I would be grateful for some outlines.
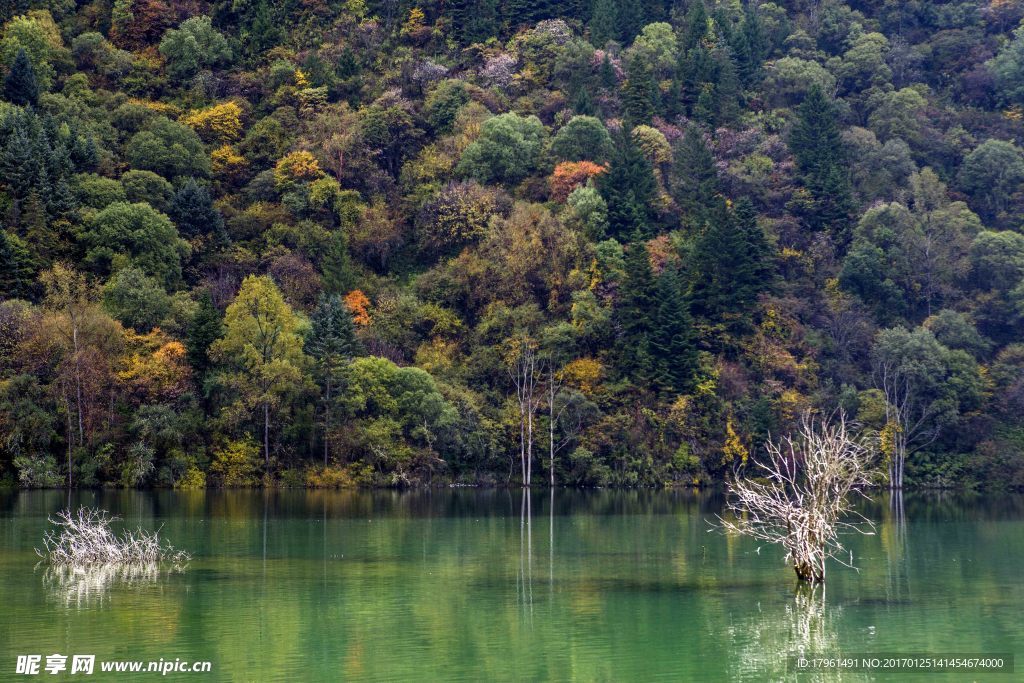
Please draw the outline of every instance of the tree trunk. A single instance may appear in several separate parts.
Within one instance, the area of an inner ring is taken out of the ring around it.
[[[264,447],[266,469],[268,473],[270,468],[269,449],[269,403],[264,403]]]
[[[78,342],[78,335],[77,324],[73,319],[72,324],[73,349],[75,356],[75,371],[77,402],[78,425],[79,435],[79,445],[84,445],[84,423],[82,403],[81,366]]]
[[[329,447],[329,437],[331,422],[330,423],[331,413],[330,409],[331,397],[331,379],[328,377],[326,389],[325,414],[324,447],[324,466],[328,467]]]

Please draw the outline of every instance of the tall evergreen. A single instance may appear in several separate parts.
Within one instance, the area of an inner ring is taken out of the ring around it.
[[[665,390],[677,393],[685,393],[692,388],[698,362],[694,327],[682,277],[677,266],[669,265],[664,270],[657,281],[658,307],[654,323],[652,349],[656,359],[659,385]]]
[[[646,60],[635,58],[629,61],[627,79],[623,87],[622,100],[626,115],[627,125],[631,127],[643,124],[650,124],[654,116],[658,113],[659,103],[659,90],[651,67]]]
[[[608,41],[615,39],[618,35],[618,4],[616,0],[595,0],[590,23],[590,43],[598,48],[604,48]]]
[[[203,236],[207,236],[219,242],[227,239],[222,215],[214,206],[209,187],[189,178],[175,194],[171,203],[170,214],[181,235],[188,238]]]
[[[447,13],[450,17],[452,30],[458,42],[465,45],[484,41],[498,33],[498,10],[496,0],[453,0],[448,7]]]
[[[323,447],[324,465],[328,464],[330,440],[329,436],[333,426],[334,407],[338,391],[344,384],[344,375],[348,363],[353,357],[362,353],[362,347],[355,334],[355,327],[351,313],[339,295],[328,295],[321,298],[311,318],[311,329],[305,350],[316,360],[316,379],[321,391],[324,430]]]
[[[619,291],[619,298],[616,306],[617,320],[620,332],[619,341],[619,356],[624,370],[642,383],[652,387],[659,375],[653,342],[655,315],[658,309],[658,289],[650,264],[649,254],[645,243],[640,239],[628,246],[625,261],[625,275]]]
[[[714,157],[706,145],[702,131],[696,125],[691,125],[686,131],[681,142],[674,151],[674,166],[678,170],[671,185],[673,197],[682,210],[684,224],[693,227],[701,226],[708,220],[719,199],[720,187]]]
[[[331,294],[342,294],[351,291],[355,286],[355,273],[352,266],[347,237],[344,227],[334,230],[329,240],[321,262],[325,291]]]
[[[847,157],[834,106],[816,84],[809,91],[798,111],[798,118],[790,134],[789,145],[811,200],[799,207],[804,219],[813,230],[829,230],[843,241],[847,238],[851,225],[854,207],[847,169]]]
[[[30,298],[33,289],[34,277],[34,269],[32,259],[29,251],[23,242],[16,236],[0,229],[0,300],[10,298]]]
[[[618,9],[617,13],[618,39],[624,45],[631,44],[647,22],[642,0],[617,0]]]
[[[14,60],[4,82],[4,95],[7,100],[15,104],[26,106],[34,106],[38,103],[39,87],[34,68],[24,48],[19,48]]]
[[[214,304],[209,291],[204,290],[198,301],[198,307],[190,322],[186,340],[186,347],[188,360],[200,383],[212,366],[209,351],[212,344],[223,335],[223,316]]]
[[[692,311],[703,319],[714,335],[720,339],[742,335],[752,327],[751,313],[756,306],[758,295],[769,287],[773,270],[770,249],[763,232],[756,222],[756,212],[748,199],[742,199],[731,212],[724,202],[720,204],[706,230],[696,243],[692,259],[693,277],[691,288]]]
[[[600,176],[599,190],[607,205],[609,227],[611,235],[621,240],[652,235],[654,219],[652,205],[656,192],[656,183],[651,164],[632,142],[628,135],[623,134],[618,138],[609,171]]]

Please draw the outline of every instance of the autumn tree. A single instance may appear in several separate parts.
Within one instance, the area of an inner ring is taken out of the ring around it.
[[[258,414],[261,427],[265,467],[269,473],[271,465],[271,415],[281,416],[288,398],[303,389],[308,381],[307,370],[308,359],[303,350],[303,339],[299,330],[299,320],[285,301],[273,280],[266,276],[249,276],[243,282],[237,296],[227,308],[224,319],[224,336],[212,344],[211,354],[224,368],[223,382],[234,391],[234,399],[224,409],[226,418],[231,422],[244,421]]]

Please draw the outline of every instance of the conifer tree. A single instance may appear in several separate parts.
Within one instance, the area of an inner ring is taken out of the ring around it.
[[[720,190],[717,171],[713,155],[706,145],[702,131],[696,125],[690,125],[674,153],[674,165],[677,170],[671,188],[673,197],[683,211],[683,220],[685,224],[694,227],[703,225],[708,219],[717,202]]]
[[[16,236],[0,229],[0,300],[7,298],[29,298],[33,289],[34,269],[30,252],[22,241]]]
[[[693,256],[693,279],[691,289],[691,299],[694,313],[702,317],[720,341],[728,341],[723,335],[740,336],[750,329],[752,322],[750,315],[756,305],[758,294],[770,286],[772,268],[770,250],[763,232],[756,222],[756,213],[751,203],[745,198],[737,203],[735,211],[730,211],[724,202],[719,204],[705,233],[698,239]]]
[[[791,132],[789,144],[804,184],[811,196],[811,201],[800,207],[806,223],[814,230],[829,230],[844,242],[848,236],[854,208],[851,189],[847,171],[847,158],[834,107],[818,86],[812,86],[799,109],[799,117]]]
[[[608,41],[618,37],[618,3],[614,0],[595,0],[590,25],[590,43],[598,48],[604,48]]]
[[[652,344],[654,329],[654,316],[658,308],[658,289],[652,272],[648,251],[643,240],[636,240],[628,248],[625,260],[625,272],[616,309],[620,331],[619,354],[626,372],[651,387],[659,374]]]
[[[181,235],[189,238],[207,235],[220,243],[227,240],[222,214],[214,207],[209,187],[190,178],[182,186],[173,197],[170,209],[170,214]]]
[[[34,106],[38,103],[39,87],[34,68],[24,48],[20,48],[18,51],[4,82],[4,95],[7,100],[15,104],[26,106]]]
[[[337,392],[344,382],[344,375],[347,364],[353,357],[362,353],[362,347],[355,334],[355,326],[350,312],[340,295],[322,296],[311,318],[311,330],[306,347],[316,364],[316,380],[320,388],[323,407],[324,425],[323,453],[324,465],[328,465],[330,450],[330,433],[333,426],[333,408],[337,398]]]
[[[629,62],[627,79],[624,85],[622,98],[627,122],[630,127],[649,124],[658,111],[659,99],[659,91],[651,67],[646,60],[635,58]]]
[[[652,204],[656,191],[656,185],[651,164],[635,146],[627,135],[622,135],[617,142],[609,171],[600,176],[599,189],[608,206],[608,221],[611,234],[620,239],[627,239],[650,236],[653,226]]]
[[[223,332],[222,315],[216,307],[208,290],[204,290],[198,301],[198,307],[190,322],[186,340],[187,357],[192,368],[196,374],[200,384],[212,365],[209,354],[211,345],[220,338]]]
[[[658,305],[653,334],[652,348],[656,356],[658,371],[658,383],[665,390],[683,394],[691,389],[697,366],[697,353],[694,327],[678,266],[670,264],[666,266],[657,283]]]

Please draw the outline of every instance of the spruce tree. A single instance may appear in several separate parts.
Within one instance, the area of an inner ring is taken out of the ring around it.
[[[620,239],[632,239],[636,237],[646,237],[652,234],[654,219],[651,208],[656,192],[656,183],[651,164],[632,142],[628,135],[623,134],[618,138],[609,171],[600,176],[599,189],[608,207],[608,221],[611,235]]]
[[[15,104],[23,106],[34,106],[38,104],[39,88],[34,68],[24,48],[19,49],[4,82],[4,95],[7,100]]]
[[[327,247],[321,262],[321,266],[325,290],[330,294],[342,294],[351,291],[355,284],[355,277],[349,252],[347,235],[342,227],[333,232],[328,242]]]
[[[691,227],[699,227],[707,221],[718,200],[720,189],[717,171],[713,155],[706,145],[702,131],[696,125],[691,125],[686,131],[684,136],[674,153],[674,164],[677,172],[671,185],[672,196],[683,211],[683,223]]]
[[[198,307],[191,320],[186,338],[187,357],[200,385],[206,374],[212,366],[209,354],[211,345],[223,335],[223,318],[220,311],[215,306],[209,291],[204,290],[198,301]]]
[[[324,464],[328,465],[329,455],[330,433],[333,426],[334,407],[338,391],[344,384],[344,375],[348,363],[353,357],[362,353],[362,347],[355,333],[355,327],[351,313],[339,295],[322,296],[311,318],[311,329],[305,350],[316,360],[316,379],[321,391],[324,431],[323,448]]]
[[[604,48],[608,41],[615,39],[618,34],[618,3],[614,0],[595,0],[590,25],[590,43],[597,48]]]
[[[32,294],[35,268],[29,251],[23,242],[16,236],[0,229],[0,300],[12,298],[29,298]]]
[[[626,84],[624,84],[622,98],[625,111],[627,124],[631,127],[643,124],[650,124],[653,118],[658,113],[659,97],[658,87],[651,67],[646,60],[635,58],[629,62]]]
[[[811,196],[811,201],[800,207],[806,224],[814,230],[829,230],[843,242],[848,237],[854,208],[851,189],[847,171],[847,158],[834,107],[819,87],[815,85],[810,90],[799,108],[797,121],[794,125],[788,141],[804,184]]]
[[[628,247],[625,260],[625,272],[616,308],[618,325],[620,330],[619,345],[619,354],[623,368],[641,385],[653,386],[658,374],[657,363],[652,345],[654,328],[654,316],[658,308],[658,291],[650,264],[649,256],[645,243],[638,239]]]
[[[692,388],[698,362],[694,327],[681,275],[677,266],[668,264],[658,279],[658,307],[654,326],[652,348],[656,357],[658,372],[658,384],[665,390],[677,393],[685,393]]]
[[[181,235],[187,238],[202,236],[209,236],[218,242],[226,240],[226,235],[223,218],[213,204],[212,196],[208,187],[189,178],[174,195],[170,208],[170,214]]]
[[[755,309],[759,293],[770,287],[772,270],[770,249],[763,232],[757,224],[755,211],[749,200],[744,199],[737,203],[735,211],[730,211],[723,201],[714,213],[707,230],[697,241],[692,258],[693,274],[691,297],[693,312],[701,317],[719,340],[728,343],[728,338],[745,334],[752,326],[751,312]]]

